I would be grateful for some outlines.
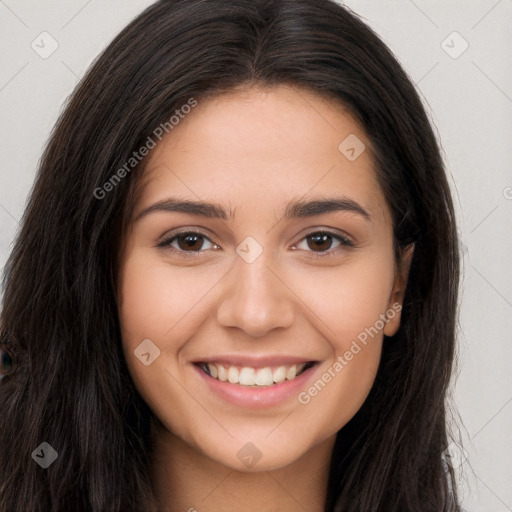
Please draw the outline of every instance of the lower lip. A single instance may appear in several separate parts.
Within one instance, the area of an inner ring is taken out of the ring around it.
[[[315,363],[313,366],[292,380],[285,380],[284,382],[264,387],[249,387],[218,380],[208,375],[198,365],[193,365],[195,369],[211,391],[222,399],[240,407],[247,408],[266,408],[279,405],[293,397],[296,398],[300,392],[305,387],[307,382],[312,378],[319,364]]]

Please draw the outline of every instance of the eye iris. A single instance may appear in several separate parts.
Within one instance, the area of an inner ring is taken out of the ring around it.
[[[312,240],[317,246],[316,248],[320,250],[320,251],[324,251],[329,249],[332,241],[331,235],[324,233],[319,233],[317,234],[313,234],[308,237],[308,245],[310,249],[314,249],[309,242]]]
[[[202,241],[203,237],[201,235],[197,234],[190,233],[186,233],[178,236],[178,242],[180,249],[187,250],[199,250],[202,245]],[[181,245],[183,241],[185,245]]]

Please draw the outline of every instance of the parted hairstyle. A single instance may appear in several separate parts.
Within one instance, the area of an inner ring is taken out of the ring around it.
[[[408,244],[415,244],[399,329],[393,337],[385,337],[378,374],[368,397],[353,419],[338,432],[332,456],[325,512],[440,512],[460,510],[454,473],[443,457],[448,441],[449,383],[455,367],[459,274],[458,240],[453,205],[440,148],[417,91],[393,54],[372,30],[347,8],[329,0],[160,0],[132,20],[95,61],[65,106],[44,152],[15,243],[4,272],[0,341],[18,359],[18,368],[0,381],[0,511],[104,512],[145,511],[153,498],[149,472],[151,456],[151,412],[136,390],[123,357],[115,289],[119,260],[119,249],[146,157],[105,192],[105,184],[173,113],[194,98],[197,103],[247,84],[270,86],[285,84],[336,100],[354,115],[370,139],[376,175],[392,214],[395,255]],[[44,441],[60,454],[47,470],[37,465],[30,454]]]

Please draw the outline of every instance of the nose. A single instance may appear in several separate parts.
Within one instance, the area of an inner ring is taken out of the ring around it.
[[[222,326],[239,328],[252,337],[263,337],[273,329],[290,327],[293,323],[295,318],[295,305],[293,292],[288,287],[289,285],[277,271],[270,268],[264,251],[253,263],[248,263],[241,258],[236,258],[232,271],[228,273],[217,314],[218,321]]]

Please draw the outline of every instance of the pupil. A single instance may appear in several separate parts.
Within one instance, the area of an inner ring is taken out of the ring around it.
[[[330,245],[330,240],[331,236],[329,234],[323,233],[324,234],[319,234],[311,235],[311,237],[310,237],[321,251],[324,250],[328,250]],[[311,250],[312,249],[314,248],[310,246]]]
[[[200,235],[190,234],[184,234],[186,235],[181,235],[178,240],[185,243],[185,248],[180,242],[180,248],[190,249],[194,250],[198,250],[200,249],[202,244],[201,241],[202,237]],[[194,244],[198,245],[198,247],[194,247]],[[199,244],[198,242],[199,239]]]

